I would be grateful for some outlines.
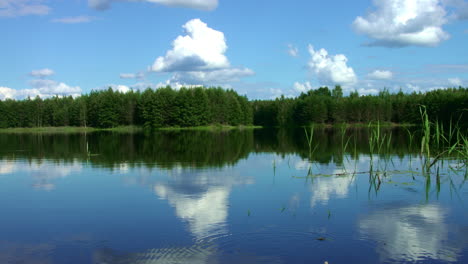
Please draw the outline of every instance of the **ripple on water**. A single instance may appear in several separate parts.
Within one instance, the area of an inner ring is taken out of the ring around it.
[[[235,260],[250,263],[285,263],[286,259],[288,263],[292,258],[300,258],[315,259],[321,263],[328,257],[325,256],[332,246],[334,241],[340,239],[335,234],[322,231],[324,230],[301,231],[291,228],[280,228],[276,226],[271,226],[249,232],[211,235],[197,240],[196,244],[212,245],[216,249],[218,257],[223,259],[222,263],[226,263],[225,261]],[[232,264],[237,262],[228,262]]]

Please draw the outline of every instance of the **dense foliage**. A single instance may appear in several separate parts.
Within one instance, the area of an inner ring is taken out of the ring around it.
[[[457,122],[461,125],[468,123],[468,89],[460,87],[421,93],[405,94],[401,92],[394,94],[385,89],[377,95],[360,96],[356,91],[344,98],[342,88],[338,86],[331,90],[324,87],[304,93],[296,98],[288,98],[282,97],[275,100],[260,100],[249,102],[245,96],[238,95],[235,91],[218,88],[196,88],[175,90],[168,86],[156,90],[148,89],[142,92],[134,91],[123,93],[114,91],[110,88],[103,91],[94,91],[76,98],[68,97],[56,97],[45,99],[38,98],[18,101],[14,100],[0,101],[0,128],[17,127],[78,126],[87,126],[99,128],[133,125],[155,128],[177,126],[181,127],[200,126],[215,124],[230,125],[290,126],[307,125],[313,123],[367,123],[373,121],[416,124],[421,122],[420,105],[426,105],[429,118],[442,123]]]
[[[212,124],[237,125],[247,125],[252,124],[253,120],[252,108],[246,97],[238,95],[235,91],[218,88],[198,88],[174,90],[169,87],[154,90],[148,89],[143,92],[133,92],[123,93],[114,91],[110,88],[104,91],[94,91],[89,94],[75,98],[69,97],[57,97],[42,99],[38,97],[19,101],[13,100],[0,101],[0,128],[17,127],[77,126],[87,126],[99,128],[105,128],[129,125],[143,126],[149,128],[176,126],[186,127],[191,126],[202,126]]]
[[[433,120],[444,123],[457,122],[461,125],[468,124],[468,88],[453,88],[441,90],[436,90],[425,93],[419,93],[405,94],[401,91],[393,95],[387,90],[383,90],[377,95],[360,96],[356,91],[344,98],[341,86],[337,86],[332,90],[324,87],[304,93],[296,98],[287,98],[283,97],[273,100],[253,102],[254,112],[254,123],[258,125],[267,126],[307,125],[311,123],[366,123],[374,121],[416,124],[421,123],[420,106],[426,105],[429,117]]]

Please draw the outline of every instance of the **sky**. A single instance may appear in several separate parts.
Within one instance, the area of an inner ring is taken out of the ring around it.
[[[357,90],[361,95],[376,94],[385,88],[393,92],[423,92],[435,89],[468,85],[468,0],[369,0],[339,1],[291,0],[287,1],[245,0],[0,0],[0,99],[23,99],[28,97],[75,96],[95,90],[111,88],[123,92],[170,85],[175,88],[183,86],[219,86],[232,89],[252,99],[271,99],[282,95],[292,97],[319,87],[342,85],[345,95]]]

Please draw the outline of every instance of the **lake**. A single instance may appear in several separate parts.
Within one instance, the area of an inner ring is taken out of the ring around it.
[[[133,134],[102,132],[83,134],[0,134],[0,263],[93,263],[97,264],[150,263],[325,263],[468,263],[468,194],[466,164],[456,156],[437,159],[428,172],[420,155],[420,137],[411,138],[405,129],[387,129],[381,132],[386,136],[384,143],[371,151],[368,129],[317,129],[313,132],[301,130],[257,129],[214,132],[206,131],[166,131]]]

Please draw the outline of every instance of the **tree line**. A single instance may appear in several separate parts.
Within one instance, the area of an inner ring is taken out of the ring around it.
[[[283,96],[274,100],[258,100],[252,102],[254,111],[254,124],[264,126],[279,126],[308,125],[312,123],[367,123],[376,121],[397,123],[420,124],[421,120],[420,108],[423,106],[427,108],[427,113],[433,122],[447,123],[453,122],[462,125],[468,124],[468,89],[461,87],[435,90],[424,93],[417,93],[405,94],[401,90],[397,93],[390,93],[386,88],[377,95],[370,95],[360,96],[357,91],[344,98],[341,86],[336,86],[331,90],[327,87],[309,91],[295,98],[287,98]]]
[[[0,128],[64,126],[75,126],[105,128],[133,125],[148,128],[202,126],[215,124],[226,125],[299,126],[315,123],[366,123],[375,121],[401,123],[420,124],[420,107],[424,105],[430,118],[441,123],[457,122],[461,124],[468,124],[468,89],[460,87],[436,90],[423,93],[406,94],[401,91],[397,93],[390,93],[386,88],[377,95],[360,96],[356,91],[347,96],[343,96],[343,90],[339,85],[330,90],[327,86],[312,90],[295,98],[286,98],[282,96],[274,100],[258,100],[250,101],[233,90],[225,90],[219,87],[205,88],[204,87],[173,89],[169,86],[157,90],[149,89],[142,92],[138,91],[120,92],[111,89],[96,91],[77,97],[55,97],[44,99],[37,97],[33,99],[0,101]]]
[[[233,90],[225,90],[221,88],[182,88],[176,91],[169,86],[155,90],[149,89],[142,92],[138,91],[130,91],[126,93],[115,91],[111,88],[101,91],[94,91],[76,98],[70,97],[56,97],[44,99],[37,97],[33,99],[29,98],[24,100],[10,100],[0,101],[0,128],[64,126],[77,126],[103,128],[132,125],[154,128],[176,126],[182,127],[201,126],[213,124],[232,125],[251,125],[253,121],[252,107],[247,98],[238,94]]]

